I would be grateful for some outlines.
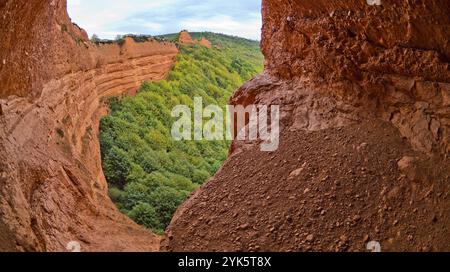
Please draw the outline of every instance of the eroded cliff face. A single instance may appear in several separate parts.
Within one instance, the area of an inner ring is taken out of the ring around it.
[[[250,142],[234,142],[230,157],[216,176],[195,193],[176,213],[163,244],[166,251],[365,251],[368,241],[380,241],[383,251],[415,251],[450,250],[449,186],[450,178],[450,84],[449,57],[450,5],[447,1],[349,0],[263,0],[263,26],[262,49],[266,59],[265,72],[240,88],[231,99],[231,104],[281,105],[281,141],[279,150],[271,153],[260,152],[258,144]]]
[[[71,22],[66,13],[66,0],[27,1],[8,0],[0,2],[0,151],[0,251],[65,251],[69,241],[81,242],[82,251],[153,251],[159,249],[159,238],[135,224],[123,215],[119,213],[107,196],[107,184],[102,171],[98,135],[99,119],[108,111],[103,102],[107,97],[135,93],[144,80],[152,81],[164,78],[172,67],[177,51],[176,45],[152,41],[137,43],[128,38],[123,45],[114,44],[96,45],[88,41],[87,34]]]
[[[450,79],[448,60],[450,53],[448,34],[450,23],[450,5],[444,1],[381,1],[381,5],[370,5],[365,1],[354,0],[352,1],[265,1],[263,10],[264,22],[262,49],[267,59],[267,73],[283,79],[298,81],[303,78],[305,86],[322,89],[324,93],[346,103],[369,112],[393,123],[410,140],[414,147],[426,152],[449,152],[450,133],[449,129]]]
[[[197,45],[204,46],[208,48],[212,48],[212,43],[207,39],[203,37],[202,36],[201,40],[196,40],[192,39],[192,36],[186,31],[181,31],[179,37],[178,42],[181,44],[193,45]]]

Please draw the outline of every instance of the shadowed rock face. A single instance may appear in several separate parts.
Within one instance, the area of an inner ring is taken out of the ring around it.
[[[26,1],[6,0],[0,4],[0,191],[0,251],[64,251],[69,241],[80,241],[83,251],[98,251],[159,250],[159,238],[138,226],[119,213],[107,196],[107,184],[102,171],[98,138],[98,125],[100,119],[107,111],[102,98],[118,95],[135,93],[143,80],[158,80],[164,78],[171,68],[178,50],[174,44],[153,42],[136,43],[128,38],[123,45],[111,44],[98,46],[88,41],[87,34],[71,22],[67,14],[65,0]]]
[[[450,75],[448,61],[450,54],[449,32],[450,22],[448,15],[450,4],[445,1],[381,1],[381,5],[370,5],[361,0],[343,1],[288,1],[266,0],[263,6],[263,18],[264,22],[262,42],[262,49],[266,57],[266,72],[281,79],[298,81],[302,79],[308,84],[322,89],[329,96],[338,96],[339,100],[368,110],[373,114],[393,123],[410,140],[414,147],[426,152],[449,151],[450,134],[449,105]]]
[[[262,49],[266,58],[265,71],[236,91],[230,104],[273,104],[281,106],[281,141],[279,150],[268,154],[259,152],[258,144],[247,142],[233,143],[232,154],[218,174],[194,194],[177,212],[167,231],[163,249],[177,251],[272,251],[364,251],[369,240],[380,241],[383,251],[412,251],[449,250],[450,220],[448,215],[450,134],[450,73],[448,63],[450,55],[450,4],[446,1],[404,1],[388,0],[374,1],[352,0],[262,0],[263,20]]]

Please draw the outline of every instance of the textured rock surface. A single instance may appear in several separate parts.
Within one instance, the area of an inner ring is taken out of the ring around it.
[[[431,158],[413,150],[407,141],[402,138],[396,128],[387,122],[372,119],[342,127],[311,131],[282,129],[280,148],[275,153],[261,152],[258,145],[248,145],[236,151],[213,178],[191,197],[177,212],[167,232],[167,237],[163,243],[162,249],[178,251],[365,251],[368,242],[373,240],[381,243],[382,251],[448,251],[450,241],[449,197],[450,159]],[[405,155],[416,158],[414,164],[400,169],[397,162]],[[415,177],[413,182],[409,178],[412,173],[421,173]]]
[[[83,251],[98,251],[159,250],[159,238],[138,226],[118,212],[107,196],[107,184],[102,172],[98,139],[98,121],[107,110],[104,106],[103,98],[116,95],[134,93],[143,80],[157,80],[163,78],[173,65],[177,50],[175,45],[155,42],[136,43],[128,38],[123,45],[111,44],[98,46],[89,42],[86,33],[71,22],[67,14],[65,0],[24,1],[8,0],[0,3],[0,151],[0,250],[37,251],[64,251],[69,241],[80,241]]]
[[[167,236],[163,243],[165,250],[184,251],[272,251],[364,251],[369,240],[380,241],[383,251],[417,251],[450,250],[449,186],[450,118],[449,98],[450,75],[448,60],[450,56],[450,21],[449,17],[450,5],[447,1],[404,1],[390,0],[374,1],[352,0],[263,0],[263,26],[262,49],[266,59],[265,72],[240,88],[231,99],[232,104],[280,104],[282,132],[280,149],[272,153],[261,153],[255,143],[234,143],[231,156],[216,176],[201,188],[179,209],[167,231]]]
[[[381,1],[381,5],[370,6],[364,1],[357,0],[341,1],[285,1],[270,0],[264,1],[263,10],[264,23],[262,48],[266,57],[267,72],[280,78],[297,81],[301,78],[305,85],[322,89],[327,96],[336,96],[341,101],[364,108],[370,107],[370,111],[397,126],[405,137],[409,138],[414,147],[427,152],[439,151],[448,152],[450,139],[449,118],[450,111],[447,102],[450,77],[448,62],[450,55],[450,44],[448,38],[450,22],[448,15],[450,4],[445,1]]]

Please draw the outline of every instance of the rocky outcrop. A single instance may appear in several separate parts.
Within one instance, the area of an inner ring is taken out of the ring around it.
[[[336,96],[347,104],[362,105],[366,108],[371,104],[369,111],[396,125],[405,137],[409,138],[414,147],[427,152],[439,151],[448,152],[449,134],[447,96],[450,76],[447,60],[450,50],[446,36],[449,20],[446,14],[450,7],[442,1],[421,1],[412,3],[407,1],[381,1],[381,5],[370,5],[361,1],[309,1],[299,2],[266,1],[263,10],[265,24],[263,36],[263,48],[267,61],[267,72],[283,79],[303,78],[313,88],[325,88],[324,94]],[[440,22],[435,25],[428,19],[433,17],[433,22]]]
[[[182,44],[194,44],[194,41],[189,33],[190,32],[185,31],[181,31],[179,35],[178,42]]]
[[[449,192],[450,110],[448,99],[450,82],[449,59],[449,4],[444,1],[418,1],[306,0],[302,1],[262,0],[263,26],[262,49],[266,58],[265,72],[240,88],[231,99],[231,104],[281,105],[281,143],[278,151],[264,154],[254,142],[234,143],[232,154],[218,174],[194,194],[180,207],[167,231],[167,237],[163,243],[165,249],[171,251],[365,251],[369,240],[380,242],[383,251],[448,251],[450,242]]]
[[[204,46],[208,48],[212,48],[212,45],[210,41],[203,37],[202,36],[201,40],[193,40],[190,34],[186,31],[181,31],[183,32],[180,32],[178,41],[180,44],[191,45],[199,45]]]
[[[96,45],[88,41],[86,33],[71,22],[67,14],[65,0],[25,1],[6,1],[0,3],[0,122],[0,251],[64,251],[70,241],[80,242],[83,251],[150,251],[159,249],[159,238],[135,224],[118,211],[107,196],[107,184],[102,171],[98,137],[99,118],[107,112],[104,102],[107,97],[135,93],[144,80],[156,80],[164,78],[173,65],[177,50],[174,44],[152,41],[137,43],[128,38],[123,44]]]
[[[449,110],[447,99],[450,79],[448,60],[450,49],[448,38],[448,26],[450,22],[447,13],[450,9],[449,4],[442,1],[381,1],[379,6],[369,2],[353,0],[347,1],[265,1],[263,8],[264,23],[262,49],[266,57],[267,73],[285,80],[305,81],[303,86],[321,90],[328,96],[335,96],[341,101],[356,106],[393,123],[411,142],[414,147],[422,151],[429,152],[440,151],[444,153],[450,151]]]
[[[212,48],[212,43],[207,39],[203,37],[202,38],[202,39],[198,41],[198,44],[202,46],[204,46],[208,48]]]

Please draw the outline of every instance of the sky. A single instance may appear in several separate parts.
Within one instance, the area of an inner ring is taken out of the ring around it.
[[[73,21],[86,30],[90,36],[95,34],[104,39],[114,39],[117,35],[130,34],[145,34],[154,35],[175,33],[185,29],[192,32],[197,31],[210,31],[243,37],[260,41],[261,25],[261,0],[68,0],[68,8],[69,14]]]

